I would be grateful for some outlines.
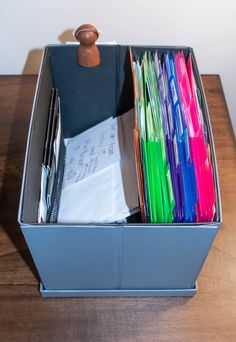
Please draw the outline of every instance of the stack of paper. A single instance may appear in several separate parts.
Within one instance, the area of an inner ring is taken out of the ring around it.
[[[134,110],[130,111],[116,118],[110,118],[82,133],[66,141],[66,151],[64,177],[61,195],[58,217],[58,223],[110,223],[122,220],[139,210],[138,193],[135,168],[135,160],[133,142],[132,136],[134,124]]]
[[[187,66],[182,52],[175,53],[165,52],[162,61],[156,50],[154,53],[145,52],[134,59],[130,50],[133,71],[136,115],[134,135],[140,202],[143,220],[152,223],[159,222],[163,223],[180,222],[205,222],[212,221],[215,211],[214,183],[211,162],[207,153],[208,147],[208,142],[204,134],[204,122],[197,95],[197,90],[192,68],[191,55],[189,56]]]

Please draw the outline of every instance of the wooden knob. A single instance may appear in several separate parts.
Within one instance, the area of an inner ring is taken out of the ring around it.
[[[76,30],[74,34],[76,39],[80,42],[80,45],[77,51],[77,62],[80,66],[87,67],[93,67],[99,64],[100,64],[100,53],[95,43],[99,36],[99,31],[93,25],[87,24],[83,24],[85,25],[82,25]]]

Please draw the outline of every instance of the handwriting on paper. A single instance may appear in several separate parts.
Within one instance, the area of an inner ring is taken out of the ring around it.
[[[66,148],[66,161],[63,188],[67,187],[88,177],[98,172],[102,169],[112,164],[116,161],[120,159],[119,143],[118,136],[118,130],[117,119],[109,118],[96,126],[70,139]]]

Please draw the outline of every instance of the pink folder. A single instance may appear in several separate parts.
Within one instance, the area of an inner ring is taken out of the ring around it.
[[[186,66],[185,58],[183,52],[179,52],[175,54],[175,63],[182,110],[184,118],[187,124],[190,140],[190,146],[191,158],[194,162],[198,200],[197,203],[196,222],[208,222],[212,221],[215,213],[215,201],[214,186],[212,166],[207,153],[208,144],[205,140],[201,110],[198,103],[195,83],[192,65],[192,58],[190,53]]]

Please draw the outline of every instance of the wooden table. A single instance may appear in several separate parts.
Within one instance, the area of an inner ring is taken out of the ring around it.
[[[211,76],[202,76],[210,111],[217,154],[223,210],[223,226],[218,234],[199,278],[197,295],[191,299],[181,298],[104,298],[42,299],[38,291],[38,276],[17,222],[17,214],[21,181],[25,147],[32,102],[36,83],[36,76],[0,76],[0,241],[0,341],[119,341],[188,341],[221,341],[236,341],[236,154],[235,143],[220,80],[216,74]]]

